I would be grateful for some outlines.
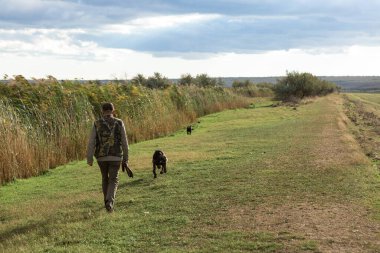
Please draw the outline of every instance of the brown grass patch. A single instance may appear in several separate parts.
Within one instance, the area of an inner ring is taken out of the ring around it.
[[[320,131],[321,133],[315,144],[313,145],[314,149],[312,152],[316,157],[314,162],[318,168],[328,168],[334,165],[342,166],[345,165],[353,165],[368,164],[368,159],[366,158],[357,142],[349,132],[347,125],[348,119],[343,112],[342,106],[344,102],[340,96],[331,96],[327,98],[329,101],[329,107],[327,107],[327,111],[320,115],[319,121],[320,120],[331,122],[330,124],[324,124],[322,129]]]
[[[91,199],[100,199],[102,195],[98,192],[88,192],[85,194],[76,194],[75,197],[72,195],[59,194],[54,200],[42,198],[31,201],[24,202],[20,203],[16,206],[12,206],[12,208],[5,209],[5,213],[10,213],[14,220],[18,220],[23,217],[28,217],[31,219],[45,218],[53,216],[61,210],[67,210],[67,207],[75,205],[83,201]],[[13,219],[7,222],[13,223]]]
[[[379,136],[380,132],[380,114],[378,110],[378,105],[354,95],[344,95],[345,103],[345,112],[352,124],[350,124],[350,129],[354,135],[357,141],[364,152],[367,156],[375,160],[379,160],[380,154],[380,140]]]
[[[275,207],[270,204],[266,204],[260,205],[255,208],[239,207],[234,207],[229,209],[221,222],[223,229],[255,232],[274,233],[280,239],[285,234],[291,235],[288,241],[284,243],[290,246],[300,244],[300,240],[310,240],[318,242],[318,249],[322,252],[368,252],[368,249],[373,249],[373,253],[380,249],[380,225],[368,219],[369,211],[359,205],[330,203],[321,204],[313,203],[288,203]]]

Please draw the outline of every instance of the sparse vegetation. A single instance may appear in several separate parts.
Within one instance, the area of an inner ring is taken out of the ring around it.
[[[242,81],[238,80],[234,80],[232,84],[233,91],[244,96],[253,97],[273,97],[274,94],[273,89],[274,88],[273,84],[269,83],[261,83],[255,84],[251,81],[247,79],[247,80]]]

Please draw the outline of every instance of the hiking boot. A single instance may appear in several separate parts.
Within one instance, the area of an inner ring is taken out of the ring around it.
[[[107,204],[106,209],[108,213],[112,213],[113,211],[113,207],[108,205]]]
[[[105,204],[105,207],[108,213],[109,211],[109,213],[113,212],[113,206],[112,202],[108,201],[110,202],[107,201]]]

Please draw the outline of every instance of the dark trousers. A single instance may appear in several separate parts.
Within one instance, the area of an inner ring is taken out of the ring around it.
[[[113,208],[115,200],[115,197],[119,180],[118,176],[118,172],[121,162],[119,161],[98,161],[98,164],[100,168],[102,176],[102,187],[104,198],[104,202],[106,207],[108,207]]]

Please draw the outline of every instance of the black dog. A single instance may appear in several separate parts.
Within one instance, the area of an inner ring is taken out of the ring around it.
[[[167,171],[166,164],[168,160],[163,151],[159,150],[156,150],[153,155],[152,164],[153,162],[153,174],[155,179],[157,176],[156,172],[156,168],[161,169],[160,174],[166,173]]]
[[[191,135],[192,131],[192,126],[190,125],[188,126],[187,126],[186,130],[187,128],[187,134],[190,135]]]

